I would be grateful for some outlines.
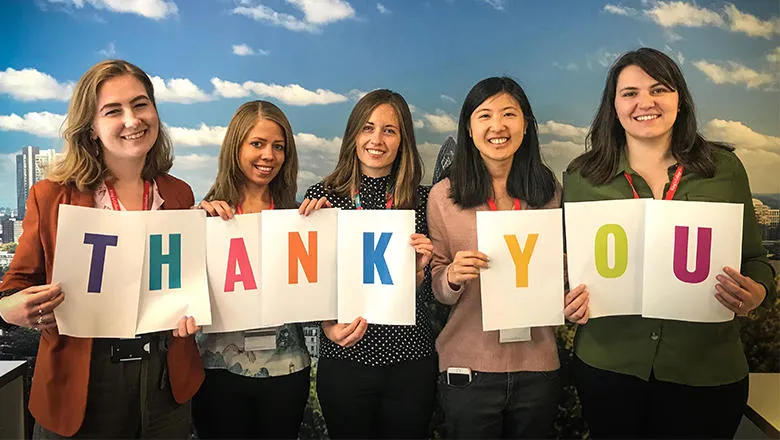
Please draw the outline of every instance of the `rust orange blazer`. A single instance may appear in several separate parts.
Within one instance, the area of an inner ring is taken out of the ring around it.
[[[92,344],[92,339],[71,337],[59,335],[56,329],[48,329],[42,332],[32,384],[29,408],[38,423],[44,428],[64,436],[72,436],[79,430],[84,418],[86,406]],[[26,215],[23,221],[23,232],[14,258],[0,286],[0,290],[7,292],[51,282],[58,216],[58,208],[60,204],[94,207],[94,195],[90,192],[81,192],[70,185],[61,185],[45,179],[33,186],[28,199]],[[167,358],[171,387],[175,400],[180,403],[190,400],[204,379],[203,365],[194,338],[176,338],[170,337]],[[187,183],[168,175],[160,175],[155,180],[164,203],[162,209],[185,209],[191,207],[194,202],[192,190]]]

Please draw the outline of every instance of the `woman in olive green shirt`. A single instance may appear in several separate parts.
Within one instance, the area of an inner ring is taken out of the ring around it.
[[[728,267],[718,277],[716,300],[737,315],[743,316],[775,296],[774,272],[767,259],[755,218],[747,176],[742,164],[729,147],[706,141],[698,134],[692,98],[679,68],[672,59],[657,50],[642,48],[622,55],[610,69],[599,110],[589,132],[590,150],[571,162],[564,183],[564,202],[622,199],[634,197],[742,203],[744,208],[741,273]],[[587,286],[579,285],[566,294],[565,316],[579,325],[575,341],[574,377],[583,407],[583,413],[594,438],[620,437],[625,438],[733,438],[745,408],[748,389],[748,367],[741,344],[738,320],[719,323],[698,323],[627,316],[603,317],[589,320]]]

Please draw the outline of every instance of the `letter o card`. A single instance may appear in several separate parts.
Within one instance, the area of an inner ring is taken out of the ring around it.
[[[476,215],[478,248],[489,257],[489,268],[480,270],[483,331],[559,325],[563,324],[563,256],[562,209],[545,209],[540,210],[508,211],[478,211]]]

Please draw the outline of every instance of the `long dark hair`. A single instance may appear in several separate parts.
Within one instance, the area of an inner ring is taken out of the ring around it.
[[[524,200],[532,207],[539,207],[545,205],[554,197],[556,189],[556,180],[554,174],[542,161],[539,146],[536,121],[529,101],[521,86],[509,77],[491,77],[478,82],[469,92],[465,99],[460,113],[455,154],[451,166],[445,171],[451,182],[450,196],[454,202],[464,208],[471,208],[485,203],[492,194],[492,186],[489,172],[469,132],[470,116],[485,100],[502,92],[509,93],[519,104],[526,123],[526,132],[520,146],[514,155],[506,186],[508,194],[512,197]]]
[[[348,196],[359,187],[361,175],[356,143],[357,137],[375,109],[383,104],[389,104],[395,110],[400,126],[401,143],[391,170],[390,178],[394,194],[394,206],[399,209],[414,209],[417,204],[417,189],[422,178],[423,164],[416,144],[411,113],[408,104],[400,94],[386,89],[379,89],[368,93],[357,102],[348,119],[340,150],[338,162],[334,171],[323,179],[323,185],[339,196]]]
[[[577,170],[593,184],[605,184],[617,173],[619,161],[626,144],[625,130],[618,119],[615,109],[615,100],[618,78],[623,69],[633,65],[642,69],[652,78],[673,91],[677,91],[679,98],[679,110],[672,130],[671,143],[671,151],[676,160],[688,170],[710,178],[714,175],[715,165],[712,150],[713,146],[731,149],[727,146],[706,141],[698,132],[693,100],[680,68],[672,59],[662,52],[652,48],[644,47],[624,54],[610,68],[602,96],[601,102],[586,139],[587,151],[575,159],[568,167],[568,171]]]

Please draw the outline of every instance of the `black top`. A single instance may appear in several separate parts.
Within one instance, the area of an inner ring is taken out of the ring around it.
[[[417,290],[416,307],[416,325],[411,326],[368,324],[368,328],[362,339],[352,347],[344,348],[333,342],[321,331],[320,340],[320,356],[324,358],[332,358],[348,360],[371,366],[389,365],[409,360],[416,360],[431,356],[435,354],[434,340],[430,324],[430,317],[425,303],[433,300],[431,285],[430,269],[426,268],[424,281]],[[362,209],[386,209],[386,190],[389,176],[374,178],[362,175],[359,192]],[[305,197],[311,199],[326,197],[333,207],[348,210],[356,209],[352,197],[338,196],[326,190],[321,182],[309,187]],[[419,186],[417,192],[416,221],[415,229],[417,233],[428,235],[426,209],[430,187]]]

